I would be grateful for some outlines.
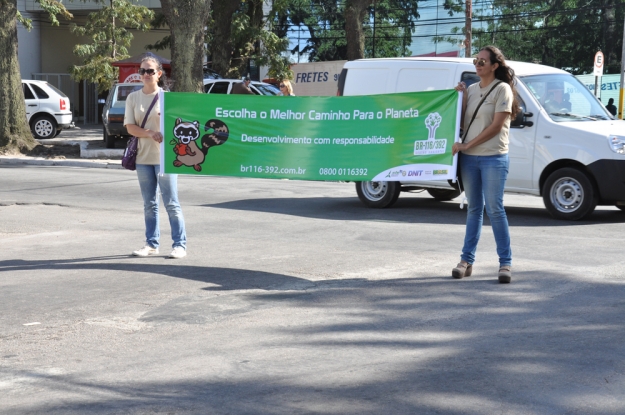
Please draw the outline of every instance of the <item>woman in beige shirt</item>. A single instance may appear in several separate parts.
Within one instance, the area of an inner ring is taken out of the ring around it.
[[[160,233],[159,224],[159,188],[168,214],[173,242],[170,258],[182,258],[186,256],[186,233],[184,219],[178,199],[177,188],[177,175],[160,174],[160,144],[164,138],[160,130],[160,106],[158,100],[150,112],[143,128],[140,127],[147,111],[163,84],[163,69],[161,63],[153,57],[147,57],[142,60],[139,71],[143,84],[143,88],[130,94],[126,101],[126,106],[124,124],[130,134],[139,138],[136,169],[144,204],[144,211],[146,231],[146,243],[144,247],[133,252],[134,256],[144,257],[158,254]]]
[[[488,214],[494,234],[499,260],[498,279],[500,283],[511,283],[511,264],[512,258],[509,229],[507,217],[503,204],[504,189],[509,167],[508,149],[510,122],[519,110],[514,83],[514,71],[506,64],[504,56],[499,49],[493,46],[488,46],[481,49],[474,63],[480,82],[467,87],[462,81],[455,89],[464,93],[462,113],[465,142],[455,143],[452,148],[453,155],[459,153],[461,176],[468,202],[466,229],[461,261],[452,271],[453,278],[463,278],[471,275],[477,246],[481,233],[484,210]]]

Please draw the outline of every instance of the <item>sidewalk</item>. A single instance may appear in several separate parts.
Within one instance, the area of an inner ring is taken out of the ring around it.
[[[86,125],[78,125],[72,129],[63,130],[56,138],[44,140],[37,140],[41,145],[36,148],[33,155],[11,156],[0,156],[0,165],[32,165],[55,166],[88,167],[93,168],[112,168],[121,169],[121,159],[125,146],[124,140],[119,140],[114,149],[106,149],[103,139],[103,124],[88,124]]]

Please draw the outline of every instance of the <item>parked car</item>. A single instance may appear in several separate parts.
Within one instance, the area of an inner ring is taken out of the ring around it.
[[[241,79],[204,79],[204,92],[212,94],[230,94],[232,89],[233,84],[243,82]],[[257,95],[267,95],[272,96],[279,95],[280,93],[279,89],[272,85],[267,83],[256,81],[251,81],[250,86],[249,86],[253,93]]]
[[[22,80],[22,86],[25,99],[27,118],[32,132],[35,138],[40,139],[46,139],[53,138],[60,134],[62,129],[73,128],[72,113],[70,109],[70,100],[63,92],[47,82],[38,80]]]
[[[597,205],[611,205],[625,211],[625,121],[614,119],[592,93],[572,75],[562,70],[537,64],[507,61],[516,73],[516,85],[521,111],[511,123],[509,150],[510,164],[505,192],[542,196],[546,209],[555,219],[578,220],[591,214]],[[451,89],[461,80],[468,84],[477,80],[474,66],[470,58],[404,58],[400,59],[369,59],[346,62],[338,82],[339,94],[349,96]],[[437,200],[449,200],[459,195],[459,191],[445,182],[370,181],[356,183],[356,192],[366,206],[382,208],[392,205],[402,191],[426,190]],[[560,102],[556,107],[551,101]]]
[[[107,148],[114,148],[116,140],[130,136],[123,124],[125,111],[125,106],[126,100],[129,94],[144,87],[142,83],[117,83],[110,90],[104,105],[102,114],[103,126],[103,139]]]

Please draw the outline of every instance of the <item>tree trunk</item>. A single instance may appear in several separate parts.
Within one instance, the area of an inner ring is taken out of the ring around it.
[[[232,0],[215,0],[213,4],[213,19],[214,35],[210,46],[212,61],[212,69],[222,76],[226,77],[230,69],[233,47],[231,35],[232,21],[232,17],[240,5],[240,1]]]
[[[17,4],[16,0],[0,0],[0,154],[11,154],[28,151],[37,145],[31,133],[26,116],[25,102],[22,88],[17,51],[18,42],[17,35]]]
[[[350,60],[360,59],[364,58],[365,40],[363,24],[367,11],[367,7],[371,4],[373,0],[347,0],[345,7],[345,28],[347,47],[347,59]]]
[[[211,0],[162,0],[161,4],[163,13],[170,29],[172,77],[174,81],[173,90],[180,92],[203,92],[203,68],[202,68],[204,53],[205,29],[208,20],[211,4]]]
[[[255,29],[255,31],[260,31],[264,22],[263,21],[263,0],[247,0],[247,9],[246,13],[249,18],[249,24],[251,28]],[[238,56],[232,56],[238,60],[233,62],[231,65],[233,72],[240,76],[247,76],[248,63],[250,59],[249,56],[251,52],[246,54],[242,58],[240,54],[235,54]],[[255,51],[260,46],[260,42],[258,40],[251,45],[252,39],[243,40],[244,44],[238,43],[235,48],[239,50],[244,49],[249,50],[250,45]]]

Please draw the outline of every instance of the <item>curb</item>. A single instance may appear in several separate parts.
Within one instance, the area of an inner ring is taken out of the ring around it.
[[[51,166],[79,167],[88,168],[97,168],[120,169],[124,169],[121,165],[121,161],[113,160],[96,160],[54,159],[50,159],[31,157],[18,157],[0,156],[0,165],[28,165]]]

